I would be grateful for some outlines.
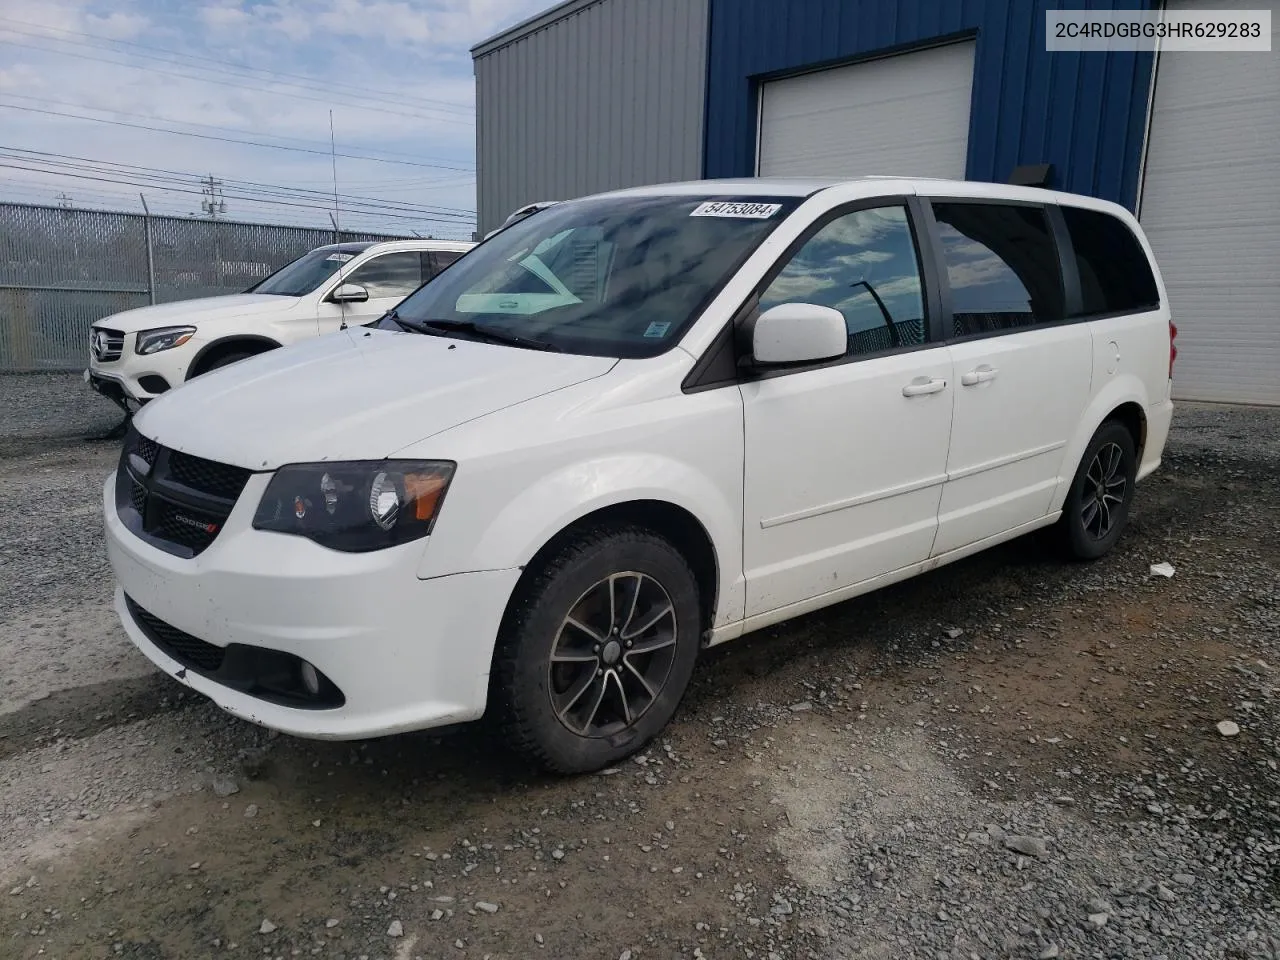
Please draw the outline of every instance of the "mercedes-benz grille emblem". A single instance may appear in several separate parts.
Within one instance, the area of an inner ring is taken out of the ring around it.
[[[107,348],[107,335],[105,331],[101,330],[94,330],[92,334],[92,349],[96,358],[101,359]]]

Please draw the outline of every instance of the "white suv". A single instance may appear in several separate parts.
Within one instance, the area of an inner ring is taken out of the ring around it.
[[[109,558],[119,584],[115,606],[131,639],[159,666],[236,716],[308,738],[358,738],[469,721],[491,711],[516,747],[555,771],[590,771],[644,746],[676,712],[701,649],[923,572],[1030,531],[1052,526],[1070,557],[1099,558],[1122,535],[1136,483],[1158,467],[1171,419],[1172,326],[1163,283],[1134,216],[1111,202],[1035,189],[953,181],[868,178],[848,182],[716,181],[632,189],[557,204],[505,228],[374,324],[266,355],[186,385],[143,409],[103,493]]]
[[[104,318],[93,325],[90,337],[90,363],[83,377],[94,389],[129,411],[197,375],[290,343],[373,321],[475,245],[470,242],[413,240],[370,243],[341,243],[314,249],[241,294],[188,300],[133,309]]]

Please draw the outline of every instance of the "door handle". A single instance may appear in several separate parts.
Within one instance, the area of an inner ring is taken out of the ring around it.
[[[902,388],[903,397],[910,397],[922,395],[939,393],[946,388],[947,380],[924,377],[917,377]]]
[[[981,365],[975,369],[962,375],[961,380],[962,384],[966,386],[971,386],[990,381],[996,377],[998,370],[987,365]]]

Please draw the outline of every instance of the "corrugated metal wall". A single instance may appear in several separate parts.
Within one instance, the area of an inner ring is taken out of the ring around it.
[[[566,199],[620,187],[701,177],[703,162],[703,116],[706,70],[707,0],[604,0],[587,4],[571,4],[568,14],[509,42],[479,45],[474,53],[477,88],[477,176],[478,228],[482,233],[497,226],[514,209],[530,201]]]
[[[705,173],[710,177],[752,175],[755,156],[758,88],[761,80],[819,65],[848,61],[894,48],[924,44],[950,35],[973,34],[977,42],[967,163],[968,178],[1004,182],[1016,165],[1046,162],[1054,164],[1053,187],[1098,196],[1133,207],[1136,195],[1152,62],[1151,53],[1048,53],[1045,49],[1045,0],[739,0],[711,0],[709,39]],[[1149,0],[1096,0],[1077,6],[1104,9],[1148,9]]]

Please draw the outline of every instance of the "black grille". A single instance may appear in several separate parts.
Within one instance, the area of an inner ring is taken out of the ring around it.
[[[135,434],[136,441],[134,449],[149,465],[154,465],[159,451],[159,445],[154,441],[139,434]]]
[[[209,514],[202,514],[160,499],[155,505],[151,526],[153,534],[164,540],[189,547],[196,553],[202,552],[213,542],[221,526],[222,519]]]
[[[171,450],[140,434],[131,427],[123,448],[117,477],[117,504],[121,517],[134,532],[171,553],[188,557],[198,555],[215,540],[251,475],[251,471]]]
[[[174,480],[206,493],[234,500],[241,492],[250,474],[249,470],[219,463],[172,450],[169,456],[169,474]]]
[[[146,488],[139,483],[130,479],[130,496],[133,507],[140,514],[144,513],[146,508]]]
[[[201,671],[216,672],[221,668],[226,652],[223,648],[205,642],[167,623],[140,607],[130,598],[126,598],[127,607],[138,625],[151,641],[184,666]]]

